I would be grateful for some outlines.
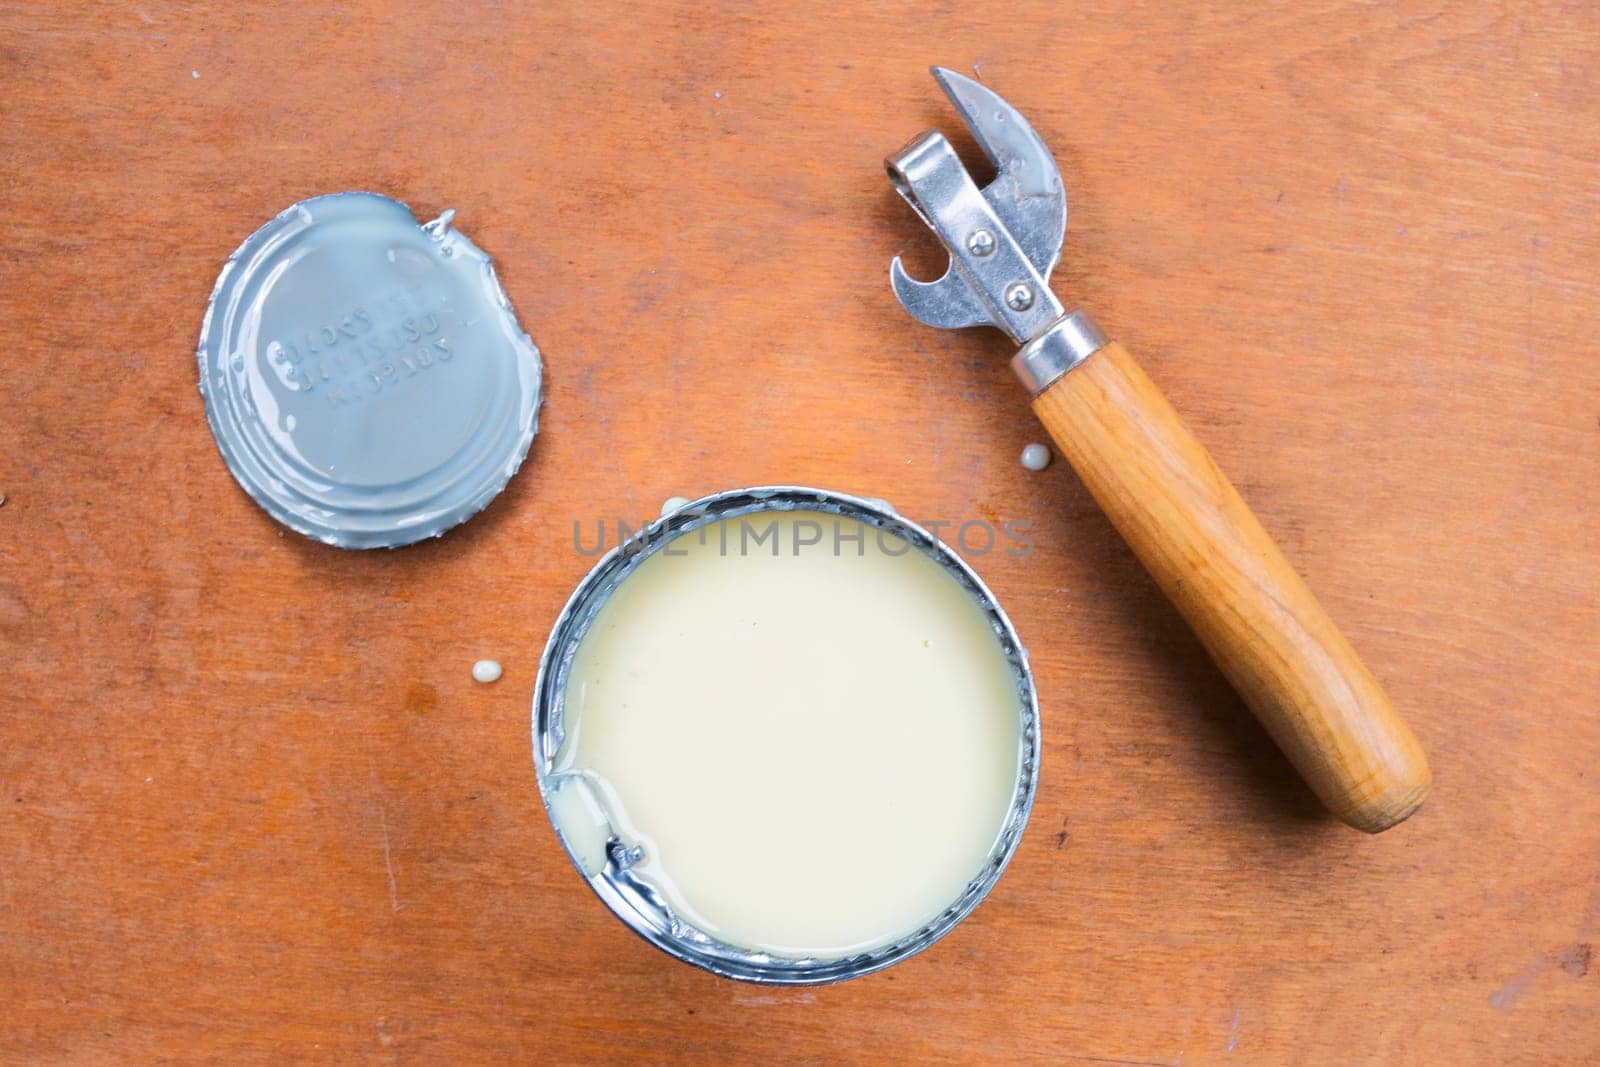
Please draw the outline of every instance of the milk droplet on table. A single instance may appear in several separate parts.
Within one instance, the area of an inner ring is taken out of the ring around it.
[[[502,675],[502,666],[495,660],[484,659],[474,663],[471,673],[476,681],[486,684],[496,682]]]
[[[1021,453],[1021,464],[1030,471],[1042,471],[1048,466],[1053,456],[1048,446],[1038,443],[1033,443],[1026,446]]]

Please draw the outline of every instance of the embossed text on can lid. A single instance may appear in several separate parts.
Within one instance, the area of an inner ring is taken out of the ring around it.
[[[422,226],[403,203],[375,194],[348,191],[296,203],[248,237],[227,261],[212,293],[198,348],[201,393],[219,449],[241,487],[276,520],[309,537],[346,548],[395,547],[437,535],[485,508],[520,467],[536,430],[542,371],[539,350],[519,326],[486,254],[452,226],[453,210]]]

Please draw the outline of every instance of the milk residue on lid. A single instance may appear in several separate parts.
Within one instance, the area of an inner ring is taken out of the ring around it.
[[[392,547],[434,536],[472,516],[496,496],[519,467],[536,430],[542,370],[538,349],[518,324],[487,256],[454,227],[450,210],[424,226],[400,202],[371,193],[338,193],[295,204],[248,237],[225,264],[212,293],[197,354],[207,414],[220,451],[241,487],[275,519],[309,537],[346,548]]]
[[[556,754],[549,794],[552,815],[583,871],[595,877],[606,863],[608,840],[618,841],[630,873],[661,892],[679,919],[728,944],[787,957],[840,958],[891,943],[937,919],[985,871],[1018,791],[1024,711],[1012,669],[990,620],[973,597],[941,564],[891,533],[833,514],[799,511],[724,519],[687,533],[641,561],[597,612],[573,655],[563,703],[564,743]]]

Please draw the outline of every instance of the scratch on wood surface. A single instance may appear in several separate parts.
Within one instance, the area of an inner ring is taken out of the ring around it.
[[[1525,261],[1526,296],[1523,329],[1525,354],[1531,362],[1534,358],[1534,334],[1535,296],[1537,285],[1538,255],[1542,242],[1537,234],[1529,236],[1530,248]]]
[[[1490,999],[1490,1005],[1497,1011],[1507,1010],[1520,1000],[1542,977],[1559,967],[1575,980],[1586,976],[1593,954],[1592,944],[1576,943],[1557,952],[1543,955],[1529,962],[1516,974],[1506,980]]]
[[[397,914],[402,906],[398,900],[397,885],[392,859],[391,841],[387,824],[386,812],[376,777],[375,766],[369,762],[369,778],[372,784],[378,811],[387,879],[392,911]]]
[[[1234,1005],[1225,1046],[1225,1050],[1230,1053],[1238,1047],[1241,1036],[1240,1026],[1241,1020],[1241,1005]]]
[[[597,368],[590,366],[582,369],[578,381],[578,390],[581,396],[592,405],[594,419],[599,431],[599,441],[612,441],[611,428],[606,413],[609,399],[596,379]],[[648,521],[649,515],[640,512],[635,499],[633,488],[637,482],[628,473],[618,450],[607,448],[609,464],[621,482],[630,520]]]
[[[1553,962],[1547,957],[1542,957],[1528,963],[1515,975],[1505,981],[1502,985],[1490,998],[1490,1006],[1498,1011],[1506,1010],[1516,1003],[1532,986],[1535,982],[1552,968]]]
[[[397,895],[397,884],[392,863],[390,840],[387,825],[386,815],[380,802],[379,808],[380,822],[382,833],[383,849],[392,908],[393,912],[397,913],[401,907]]]

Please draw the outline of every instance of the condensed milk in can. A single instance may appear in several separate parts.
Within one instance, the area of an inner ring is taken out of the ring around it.
[[[919,952],[953,929],[992,889],[1013,853],[1028,818],[1037,781],[1040,714],[1026,651],[992,594],[952,549],[881,501],[803,487],[765,487],[720,493],[678,506],[603,557],[564,607],[543,654],[533,706],[534,753],[540,789],[559,838],[591,887],[624,923],[659,949],[721,976],[774,984],[815,984],[865,975]]]

